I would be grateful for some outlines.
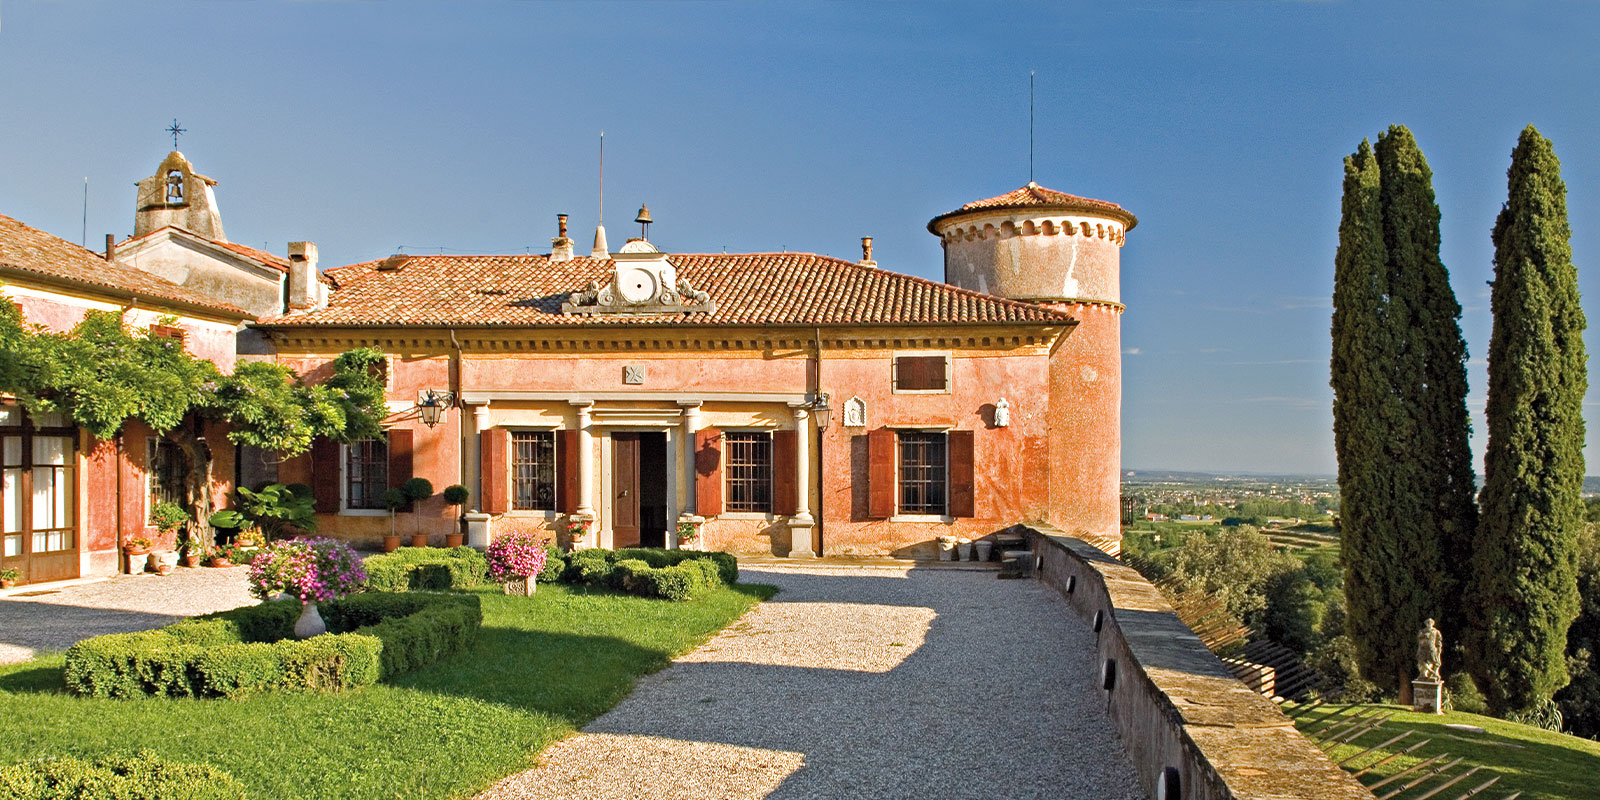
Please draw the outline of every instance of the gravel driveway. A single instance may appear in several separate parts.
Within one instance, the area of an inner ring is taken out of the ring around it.
[[[160,627],[187,616],[229,609],[256,602],[249,594],[246,584],[247,566],[227,568],[181,568],[166,576],[153,575],[121,576],[101,581],[50,588],[20,587],[18,591],[0,599],[0,663],[11,663],[31,659],[38,650],[62,650],[82,639],[109,633],[135,631]]]
[[[1050,589],[1034,581],[997,581],[994,572],[907,568],[762,567],[743,570],[744,581],[777,585],[781,593],[672,666],[642,680],[633,694],[578,734],[547,749],[537,768],[509,777],[479,796],[479,800],[514,798],[773,798],[777,799],[848,798],[939,800],[946,798],[1080,798],[1130,800],[1143,796],[1094,686],[1094,636]]]

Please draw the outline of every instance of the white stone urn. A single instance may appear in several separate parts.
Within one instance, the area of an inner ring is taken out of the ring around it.
[[[957,549],[959,556],[958,560],[963,562],[972,560],[973,543],[969,540],[963,539],[958,542]]]
[[[986,562],[990,560],[990,556],[993,548],[993,542],[988,540],[979,540],[975,542],[977,554],[977,560],[981,562]]]
[[[316,601],[304,603],[301,613],[294,626],[294,635],[300,639],[307,639],[327,632],[326,624],[320,615]]]

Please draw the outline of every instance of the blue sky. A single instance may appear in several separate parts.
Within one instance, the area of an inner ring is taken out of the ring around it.
[[[405,252],[547,252],[556,212],[568,212],[580,242],[593,231],[597,134],[606,131],[606,212],[613,238],[626,233],[638,204],[647,201],[657,222],[651,236],[670,252],[807,250],[857,258],[859,236],[872,235],[883,267],[937,279],[943,274],[939,244],[923,227],[930,217],[1028,180],[1028,71],[1037,71],[1035,179],[1051,188],[1118,202],[1141,218],[1124,249],[1124,467],[1332,473],[1328,322],[1342,157],[1393,122],[1410,126],[1429,158],[1443,215],[1444,258],[1463,307],[1480,452],[1493,219],[1505,197],[1505,170],[1519,129],[1531,122],[1552,139],[1563,162],[1583,294],[1600,299],[1592,257],[1600,243],[1599,5],[1579,3],[759,3],[0,2],[0,212],[78,241],[88,177],[88,242],[132,231],[133,182],[153,171],[172,143],[161,130],[176,116],[188,130],[179,147],[213,179],[229,239],[281,253],[287,240],[316,240],[325,267]],[[1600,452],[1588,449],[1589,474],[1600,474]]]

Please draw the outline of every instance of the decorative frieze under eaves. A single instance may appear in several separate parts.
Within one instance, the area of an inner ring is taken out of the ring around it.
[[[819,344],[823,350],[866,350],[961,349],[1006,350],[1051,344],[1062,331],[1061,326],[1020,331],[988,331],[966,335],[924,336],[804,336],[784,337],[694,334],[682,336],[616,336],[613,331],[597,332],[590,336],[523,338],[514,336],[470,338],[457,331],[455,338],[463,353],[650,353],[675,354],[711,351],[752,351],[776,353],[815,351]],[[377,332],[345,332],[340,335],[305,335],[278,329],[269,334],[281,352],[337,352],[356,347],[376,347],[392,352],[447,352],[456,349],[448,332],[424,336]]]

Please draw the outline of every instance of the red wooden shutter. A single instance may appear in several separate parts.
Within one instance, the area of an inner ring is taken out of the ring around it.
[[[341,477],[341,467],[340,463],[341,449],[337,442],[325,437],[316,437],[313,442],[310,454],[311,464],[311,480],[316,513],[338,513],[340,509]]]
[[[798,493],[796,481],[797,459],[797,431],[791,430],[773,430],[772,437],[771,460],[772,513],[780,515],[792,515],[798,513]]]
[[[869,491],[868,518],[885,519],[893,515],[896,505],[897,486],[895,472],[896,433],[890,428],[879,428],[868,433],[868,458],[869,466],[868,487]]]
[[[491,428],[480,433],[480,478],[482,490],[482,511],[492,514],[502,514],[509,512],[509,473],[508,462],[510,446],[510,435],[508,430],[503,428]]]
[[[575,429],[563,429],[558,431],[556,439],[557,480],[557,510],[564,513],[574,513],[580,504],[579,443],[579,431]]]
[[[948,513],[953,517],[975,517],[974,474],[974,433],[970,430],[952,430],[947,434],[948,484]]]
[[[723,478],[721,444],[721,432],[713,428],[706,428],[695,433],[695,475],[696,513],[701,516],[712,516],[723,513]]]
[[[413,431],[406,429],[392,429],[388,431],[388,457],[389,487],[400,488],[414,476],[413,457]]]

